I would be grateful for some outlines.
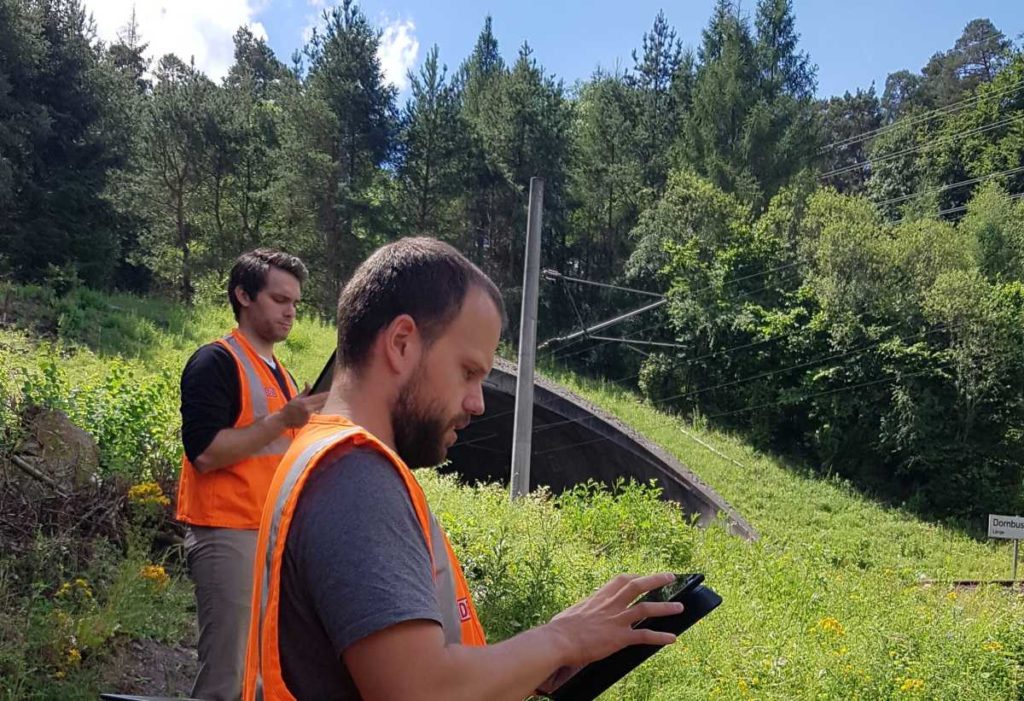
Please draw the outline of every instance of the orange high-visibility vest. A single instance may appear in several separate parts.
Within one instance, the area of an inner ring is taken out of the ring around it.
[[[387,457],[399,473],[408,492],[431,559],[446,643],[479,646],[487,643],[460,565],[443,530],[439,527],[428,507],[424,493],[412,473],[399,456],[364,429],[339,416],[315,415],[299,433],[280,464],[269,492],[260,526],[255,557],[253,598],[243,691],[243,701],[294,701],[294,696],[288,689],[283,678],[279,644],[279,607],[281,570],[290,524],[302,490],[308,478],[328,453],[336,456],[359,446],[369,446]]]
[[[256,453],[237,463],[202,474],[183,456],[177,503],[177,520],[198,526],[254,530],[258,528],[266,496],[277,466],[298,431],[289,429]],[[233,428],[243,428],[283,408],[288,401],[271,370],[237,328],[229,335],[215,342],[231,352],[238,369],[241,393],[241,410]],[[284,365],[275,358],[292,396],[296,395],[297,389]]]

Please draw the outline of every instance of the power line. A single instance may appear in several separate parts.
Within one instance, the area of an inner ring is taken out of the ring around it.
[[[894,340],[905,342],[912,339],[929,335],[952,328],[943,326],[935,329],[894,339],[886,338],[854,349],[831,355],[810,360],[799,364],[765,372],[686,392],[659,398],[651,402],[652,405],[659,405],[670,401],[692,397],[712,391],[744,384],[794,370],[805,369],[831,361],[838,360],[867,351]],[[581,419],[569,419],[559,422],[555,422],[534,428],[535,432],[573,423],[585,420],[588,416]]]
[[[686,366],[721,355],[730,355],[735,352],[755,347],[794,336],[804,330],[803,328],[798,328],[789,332],[758,341],[743,344],[704,354],[700,356],[683,360],[682,359],[672,362],[669,367],[674,369],[682,366]],[[610,380],[614,384],[618,384],[630,380],[637,379],[640,375],[639,373]]]
[[[593,337],[582,337],[556,350],[552,349],[549,354],[545,359],[549,361],[562,360],[579,355],[588,351],[597,349],[604,346],[609,345],[613,341],[603,341],[593,346],[590,346],[567,353],[561,352],[569,346],[591,339]],[[647,327],[637,332],[637,334],[643,334],[661,328],[662,324],[658,323]]]
[[[487,422],[508,416],[513,414],[514,410],[509,410],[504,412],[500,412],[473,420],[472,425],[477,426]],[[660,328],[661,324],[655,324],[642,329],[637,333],[642,334]],[[569,355],[574,355],[584,351],[593,350],[603,345],[607,345],[610,342],[603,342],[591,347],[590,347]],[[457,441],[452,447],[465,444]],[[613,382],[620,382],[631,378],[627,377],[619,380]]]
[[[555,270],[547,269],[541,272],[545,278],[549,280],[570,282],[578,284],[587,285],[644,295],[651,296],[658,298],[664,298],[663,294],[613,284],[594,281],[565,275]]]
[[[869,386],[893,381],[897,379],[912,377],[940,370],[947,369],[948,366],[938,366],[910,373],[895,373],[887,377],[815,393],[799,398],[796,403],[802,403],[811,399]],[[716,414],[706,417],[710,420],[737,414],[792,403],[788,400],[784,399],[778,401],[761,404]]]
[[[551,360],[561,359],[561,360],[581,354],[585,352],[616,341],[623,342],[623,339],[606,339],[604,342],[596,346],[580,349],[571,353],[552,357]],[[753,290],[746,291],[736,296],[733,300],[734,301],[766,291],[775,286],[770,284]],[[701,360],[711,356],[730,352],[738,349],[736,348],[729,348],[686,361],[687,364]],[[781,282],[784,284],[798,278],[795,276],[785,276]],[[638,377],[640,375],[636,374],[631,376],[625,377],[614,381],[619,382]],[[743,348],[764,342],[760,341],[752,344],[746,344],[738,348]],[[658,328],[658,326],[653,326],[638,333],[643,333],[654,328]]]
[[[952,104],[930,110],[918,115],[910,115],[887,125],[836,141],[823,147],[818,153],[823,154],[835,148],[848,146],[877,137],[889,131],[902,127],[910,126],[935,117],[959,110],[964,107],[970,106],[969,103],[995,98],[1014,93],[1024,88],[1024,80],[999,90],[983,93],[977,93]]]
[[[712,419],[747,411],[761,409],[783,404],[798,404],[819,397],[853,390],[872,385],[892,382],[900,379],[913,377],[943,369],[945,369],[945,365],[910,373],[898,373],[879,379],[855,384],[821,392],[806,395],[794,401],[784,400],[717,414],[707,418]],[[536,453],[533,457],[537,457],[612,439],[606,435],[600,437],[563,446]],[[667,422],[655,424],[657,428],[667,426],[677,421],[679,417],[669,416]]]
[[[609,337],[592,335],[591,339],[600,341],[617,342],[627,345],[635,345],[674,348],[689,348],[686,345],[677,343],[664,342],[644,340],[642,339]]]
[[[970,206],[969,204],[964,204],[935,212],[935,216],[942,216],[950,214],[965,212]],[[926,217],[904,217],[890,223],[896,225],[906,221],[918,221],[923,219]],[[1024,192],[1016,193],[1008,195],[1008,199],[1015,200],[1024,197]]]
[[[1018,167],[974,178],[943,186],[923,192],[917,192],[904,195],[879,202],[874,203],[876,207],[880,207],[891,204],[908,200],[917,197],[935,194],[967,185],[970,185],[1007,175],[1012,175],[1024,171],[1024,166],[1018,166]]]
[[[904,342],[912,339],[930,335],[947,329],[950,327],[939,327],[931,330],[894,339],[886,338],[859,347],[851,350],[804,362],[799,364],[754,375],[687,392],[660,398],[651,404],[658,404],[679,399],[687,398],[708,392],[754,381],[795,370],[804,369],[867,351],[894,340]]]
[[[644,306],[630,311],[610,319],[598,323],[563,337],[557,337],[549,339],[540,344],[537,348],[546,350],[552,344],[568,342],[581,337],[588,337],[594,332],[600,331],[627,320],[638,315],[655,309],[664,305],[668,302],[667,298],[662,297],[656,301]]]
[[[834,169],[819,176],[823,180],[835,176],[862,169],[868,166],[874,166],[936,145],[952,143],[959,137],[965,137],[992,130],[1013,122],[1024,120],[1024,114],[1019,114],[988,125],[978,127],[949,135],[944,135],[925,143],[876,158],[869,158],[854,164]]]
[[[774,267],[764,271],[743,276],[726,281],[720,285],[709,285],[695,290],[691,290],[685,293],[689,296],[716,289],[723,288],[736,283],[796,267],[801,262],[798,261]],[[583,350],[569,354],[562,354],[560,349],[551,349],[549,360],[571,357],[585,351]],[[771,284],[757,290],[749,291],[737,296],[738,298],[769,289]],[[567,341],[579,339],[577,334],[571,334],[563,338]],[[603,325],[601,328],[592,327],[589,331],[598,331],[608,327]],[[555,338],[544,343],[549,344],[560,339]],[[644,309],[645,311],[649,308],[661,304],[656,303]],[[607,340],[603,343],[614,342],[611,340]],[[615,321],[624,319],[617,317]],[[589,334],[582,334],[588,337]]]
[[[654,406],[670,401],[753,381],[789,371],[806,368],[858,354],[894,340],[905,341],[956,328],[955,326],[944,326],[927,331],[909,335],[895,339],[889,338],[879,340],[854,349],[804,362],[799,364],[763,373],[676,395],[660,398],[651,402]],[[726,354],[790,337],[803,330],[795,328],[793,331],[760,341],[717,351],[683,361],[682,364],[690,364],[719,355]],[[550,429],[590,420],[593,416],[586,416],[543,424],[534,428],[533,433],[539,433]],[[451,447],[472,445],[499,436],[495,432],[466,442],[458,442]],[[488,421],[511,415],[512,410],[481,418],[473,423],[478,426]],[[609,381],[617,385],[631,379],[635,379],[639,375],[633,375]],[[738,411],[713,415],[707,418],[718,418]]]

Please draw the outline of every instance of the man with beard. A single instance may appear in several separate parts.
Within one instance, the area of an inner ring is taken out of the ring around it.
[[[383,246],[359,267],[339,299],[337,363],[327,404],[297,436],[276,473],[260,525],[244,695],[246,701],[288,699],[392,701],[446,700],[520,700],[573,669],[633,644],[666,645],[675,636],[630,627],[642,617],[679,613],[681,606],[672,602],[630,605],[641,594],[672,581],[672,574],[617,577],[587,599],[540,626],[488,647],[459,564],[410,469],[442,463],[459,430],[484,411],[482,384],[491,367],[505,317],[501,295],[490,280],[452,247],[432,239],[414,237]]]
[[[273,353],[274,345],[288,338],[307,272],[300,259],[282,252],[260,249],[239,256],[231,271],[227,292],[238,326],[229,335],[198,350],[187,363],[181,378],[182,435],[184,454],[177,501],[177,518],[187,525],[185,548],[189,573],[195,585],[199,631],[198,649],[199,667],[191,697],[214,701],[234,701],[240,698],[250,611],[253,559],[260,516],[274,470],[297,431],[322,406],[327,394],[311,397],[297,392],[294,380]]]

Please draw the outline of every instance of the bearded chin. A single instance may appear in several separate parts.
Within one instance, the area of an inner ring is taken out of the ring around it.
[[[417,390],[419,385],[418,378],[413,378],[403,387],[391,415],[396,451],[410,469],[436,466],[444,461],[447,453],[444,439],[448,424],[438,411],[431,411],[432,407],[428,403],[424,406],[420,404]]]

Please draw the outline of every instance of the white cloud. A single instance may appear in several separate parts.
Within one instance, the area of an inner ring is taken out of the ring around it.
[[[142,41],[148,44],[148,53],[155,60],[168,53],[174,53],[187,62],[194,56],[196,65],[213,79],[224,78],[233,61],[233,35],[240,25],[248,25],[257,36],[267,38],[266,29],[253,19],[266,4],[266,0],[84,0],[85,8],[94,16],[100,38],[109,42],[115,40],[127,23],[134,7]]]
[[[383,21],[382,36],[378,53],[385,79],[397,87],[399,91],[403,91],[407,88],[409,83],[407,73],[415,64],[419,49],[419,42],[415,35],[415,23],[411,20],[403,20]]]

